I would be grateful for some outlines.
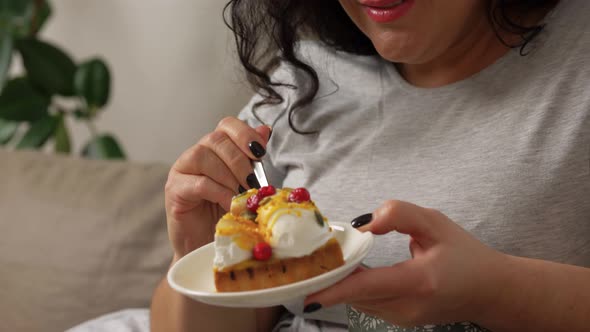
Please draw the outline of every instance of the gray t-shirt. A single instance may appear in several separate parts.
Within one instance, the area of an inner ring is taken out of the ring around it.
[[[299,90],[281,89],[286,101],[281,105],[259,109],[256,114],[274,128],[265,164],[275,186],[307,187],[324,215],[331,221],[347,221],[378,208],[385,200],[397,199],[440,210],[487,245],[508,254],[590,267],[590,19],[590,2],[585,0],[562,1],[546,19],[546,29],[529,47],[530,54],[523,57],[513,50],[484,70],[462,81],[438,88],[426,89],[412,86],[402,79],[393,65],[378,57],[357,56],[332,50],[314,43],[302,43],[300,52],[319,73],[320,91],[312,104],[298,111],[293,120],[298,129],[319,132],[311,135],[300,135],[290,130],[285,110],[298,98]],[[365,261],[369,266],[382,266],[409,259],[408,236],[392,233],[377,238],[375,246]],[[350,329],[356,331],[403,331],[352,310],[346,312],[340,307],[335,310],[324,310],[311,317],[332,321],[348,322]],[[305,87],[305,76],[284,66],[275,72],[274,79]],[[251,102],[240,115],[253,126],[260,124],[251,114]],[[460,331],[475,327],[458,324]],[[430,326],[429,331],[450,330]]]

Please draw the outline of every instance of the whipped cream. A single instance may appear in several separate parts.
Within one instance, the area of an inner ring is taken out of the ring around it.
[[[216,233],[214,245],[215,251],[214,266],[219,269],[231,266],[251,258],[252,254],[251,250],[247,250],[240,248],[235,240],[237,237],[237,235],[217,235]]]
[[[271,234],[269,243],[273,249],[273,255],[279,259],[293,257],[299,257],[311,254],[314,251],[328,242],[334,236],[326,222],[320,225],[313,210],[296,208],[283,208],[276,210],[270,218],[271,223]]]
[[[312,201],[299,190],[301,200],[291,199],[290,195],[294,191],[283,189],[261,198],[257,201],[251,199],[252,195],[259,195],[258,191],[252,189],[247,193],[233,198],[230,211],[216,225],[214,266],[220,270],[253,259],[253,248],[262,242],[267,243],[272,249],[272,257],[276,259],[295,258],[309,255],[335,237],[328,224],[321,215]],[[256,204],[256,213],[251,212],[252,204]]]

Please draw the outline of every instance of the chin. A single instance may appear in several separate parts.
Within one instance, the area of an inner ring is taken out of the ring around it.
[[[417,48],[411,45],[404,43],[399,43],[394,42],[386,43],[377,43],[373,43],[378,54],[384,59],[391,62],[400,63],[418,63],[422,62],[422,52],[419,52]]]
[[[440,48],[440,43],[432,42],[432,38],[426,38],[421,34],[405,32],[406,33],[387,31],[383,31],[377,34],[368,34],[378,54],[384,59],[388,61],[397,63],[416,64],[426,63],[434,59],[439,52]]]
[[[410,57],[404,52],[400,52],[399,50],[383,49],[382,48],[376,47],[376,49],[381,58],[382,58],[390,62],[401,63],[406,63],[408,62]]]

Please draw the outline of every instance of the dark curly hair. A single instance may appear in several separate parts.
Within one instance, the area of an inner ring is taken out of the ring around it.
[[[246,77],[253,88],[262,96],[262,100],[254,105],[254,109],[264,105],[275,105],[283,102],[283,98],[274,88],[283,86],[295,89],[300,88],[283,82],[276,82],[271,80],[270,74],[282,61],[302,71],[309,77],[309,85],[289,109],[288,117],[290,126],[296,133],[306,133],[297,129],[293,123],[294,110],[309,104],[315,97],[319,88],[319,81],[317,73],[310,65],[299,59],[296,53],[296,43],[304,38],[318,40],[334,49],[357,55],[374,56],[378,54],[370,39],[362,33],[349,17],[337,0],[231,0],[224,6],[224,21],[234,34],[239,59],[246,72]],[[529,26],[519,24],[520,19],[535,10],[551,10],[560,0],[486,0],[488,4],[488,18],[497,36],[503,44],[511,48],[520,48],[520,55],[527,55],[526,47],[544,28],[544,24]],[[501,31],[521,36],[520,41],[514,45],[501,38]]]

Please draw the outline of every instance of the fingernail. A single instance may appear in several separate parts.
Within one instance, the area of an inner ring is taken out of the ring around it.
[[[259,189],[260,187],[260,185],[254,173],[252,173],[248,175],[246,180],[249,187],[251,188],[255,188]]]
[[[322,308],[322,306],[320,303],[314,302],[315,303],[311,303],[306,306],[305,307],[303,311],[305,312],[303,313],[311,313],[316,311]]]
[[[372,213],[367,213],[353,219],[351,222],[352,227],[357,228],[358,228],[367,224],[372,221]]]
[[[247,191],[243,186],[239,185],[238,191],[240,194],[246,191]]]
[[[253,141],[249,143],[249,147],[251,151],[256,158],[260,158],[264,156],[266,152],[266,151],[262,146],[261,144],[255,141]]]

